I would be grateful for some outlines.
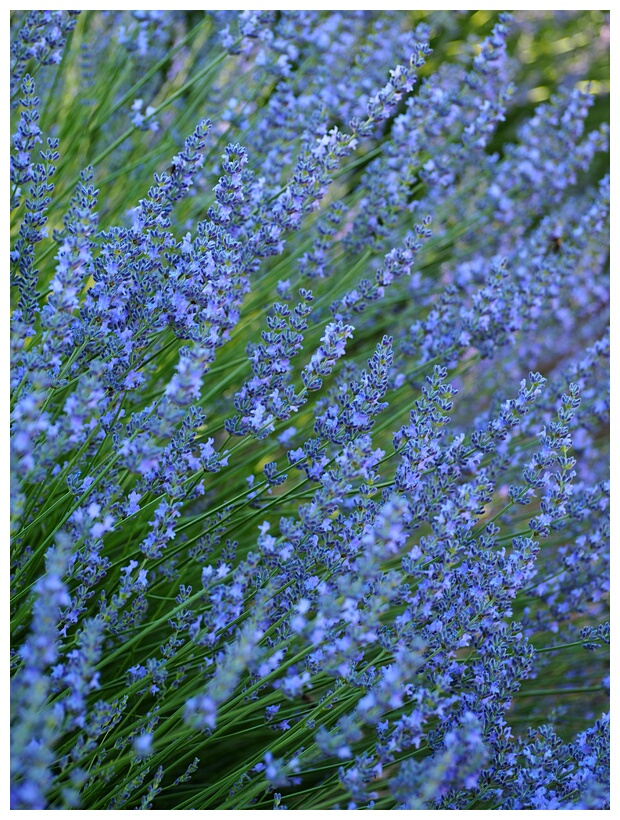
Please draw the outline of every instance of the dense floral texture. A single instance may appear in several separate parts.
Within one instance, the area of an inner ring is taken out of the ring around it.
[[[608,23],[602,12],[527,13],[355,11],[31,12],[12,15],[11,271],[12,807],[16,809],[600,809],[609,808],[609,480],[609,188],[604,83]],[[551,44],[556,82],[551,89],[534,45]]]

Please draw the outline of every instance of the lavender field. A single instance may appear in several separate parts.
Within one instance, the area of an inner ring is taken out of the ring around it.
[[[605,12],[236,11],[16,11],[11,15],[11,808],[63,810],[515,810],[609,809],[609,17]]]

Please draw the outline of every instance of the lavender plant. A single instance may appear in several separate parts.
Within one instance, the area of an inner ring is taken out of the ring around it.
[[[607,20],[601,12],[493,14],[489,12],[33,12],[12,13],[11,313],[11,807],[17,809],[600,809],[609,808],[609,480],[608,130],[604,120]],[[555,86],[532,48],[542,42],[560,44]]]

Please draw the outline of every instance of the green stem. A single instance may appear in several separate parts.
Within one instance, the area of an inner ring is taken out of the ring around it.
[[[566,695],[590,692],[607,691],[605,687],[601,686],[592,686],[588,687],[563,688],[549,689],[542,689],[538,690],[520,691],[513,694],[513,697],[547,696]]]

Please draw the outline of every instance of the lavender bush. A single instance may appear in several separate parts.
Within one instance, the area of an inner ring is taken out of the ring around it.
[[[602,13],[378,12],[31,12],[13,12],[11,56],[12,371],[12,807],[18,809],[600,809],[609,807],[608,626],[609,496],[608,131],[600,116],[608,26]]]

